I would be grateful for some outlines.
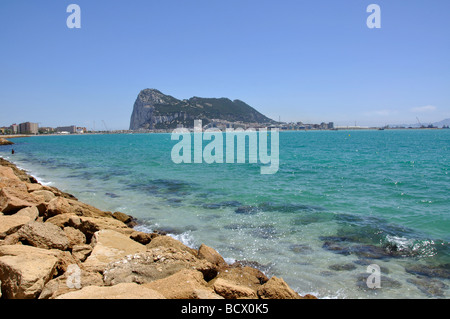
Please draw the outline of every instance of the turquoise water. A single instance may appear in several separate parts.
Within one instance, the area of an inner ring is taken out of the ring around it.
[[[11,160],[34,175],[43,183],[47,183],[74,194],[81,200],[110,211],[121,211],[137,217],[142,223],[140,230],[162,229],[195,248],[204,243],[217,249],[228,261],[247,260],[271,275],[282,277],[301,294],[310,293],[326,298],[448,298],[450,281],[450,175],[450,130],[387,130],[383,131],[316,131],[280,133],[280,168],[275,175],[260,175],[260,164],[173,164],[170,155],[174,144],[169,134],[55,136],[14,139],[16,155],[10,155],[11,147],[0,147],[0,156]],[[368,289],[365,280],[369,274],[366,267],[372,263],[381,267],[381,289]]]

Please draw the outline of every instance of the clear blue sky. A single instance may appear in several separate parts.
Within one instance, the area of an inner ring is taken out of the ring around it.
[[[0,126],[23,121],[40,122],[41,126],[77,125],[104,129],[103,120],[109,129],[127,129],[134,102],[141,89],[154,88],[180,99],[196,96],[241,99],[273,119],[309,122],[333,121],[338,124],[382,125],[388,123],[416,123],[416,116],[423,122],[437,121],[450,117],[450,0],[388,0],[225,0],[109,0],[0,0]],[[81,29],[70,29],[66,27],[67,7],[71,2],[81,6]],[[381,29],[368,29],[366,7],[373,2],[381,6]]]

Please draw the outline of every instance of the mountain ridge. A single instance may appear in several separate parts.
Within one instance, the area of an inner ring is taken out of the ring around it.
[[[180,100],[170,95],[167,95],[156,89],[143,89],[139,94],[134,105],[130,121],[130,130],[171,129],[181,126],[186,127],[193,127],[194,120],[202,120],[204,125],[208,124],[213,120],[218,120],[230,122],[256,123],[260,124],[265,123],[272,124],[276,122],[265,116],[249,105],[239,99],[231,100],[225,97],[219,98],[204,98],[195,96],[189,99]]]

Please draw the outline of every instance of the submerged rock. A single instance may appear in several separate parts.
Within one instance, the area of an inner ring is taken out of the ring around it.
[[[259,211],[258,207],[247,205],[245,206],[239,206],[235,211],[236,214],[253,215],[259,212]]]
[[[380,280],[380,284],[381,288],[377,289],[369,288],[367,284],[367,280],[370,275],[369,273],[362,273],[357,276],[357,281],[356,283],[357,287],[363,290],[370,291],[379,291],[377,290],[383,291],[383,289],[397,289],[402,287],[402,284],[398,281],[384,275],[381,275]]]
[[[302,254],[308,254],[312,252],[313,250],[310,245],[304,244],[293,244],[289,245],[289,250],[295,253]]]
[[[448,288],[446,284],[441,281],[436,279],[419,276],[415,278],[408,279],[407,282],[414,284],[417,288],[428,296],[433,297],[444,297],[444,290]]]
[[[445,279],[450,279],[450,265],[446,264],[441,266],[437,266],[421,264],[412,264],[405,267],[405,271],[409,273],[423,276],[432,277],[437,277]]]
[[[342,264],[334,264],[329,266],[328,268],[335,271],[349,271],[353,270],[357,268],[353,263],[344,263]]]
[[[5,145],[13,145],[14,143],[4,138],[1,138],[0,136],[0,146]]]

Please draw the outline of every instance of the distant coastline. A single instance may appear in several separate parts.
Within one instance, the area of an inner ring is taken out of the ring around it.
[[[30,134],[4,135],[0,135],[0,138],[7,139],[20,138],[42,136],[73,136],[111,134],[135,134],[158,133],[172,133],[173,129],[154,129],[152,130],[139,130],[135,131],[131,130],[122,130],[100,131],[82,133],[60,134],[56,133],[46,134]],[[331,129],[299,129],[281,128],[277,128],[281,131],[335,131],[358,130],[423,130],[446,130],[450,128],[445,127],[441,128],[437,127],[370,127],[348,126],[338,126]],[[192,128],[188,128],[189,130],[193,130]]]

